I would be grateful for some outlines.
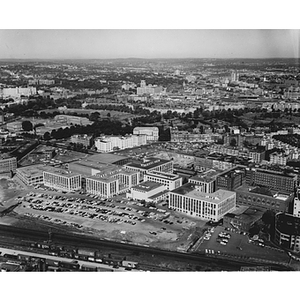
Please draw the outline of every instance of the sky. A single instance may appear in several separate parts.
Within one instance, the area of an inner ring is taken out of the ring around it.
[[[278,29],[177,29],[51,29],[1,29],[0,34],[0,59],[90,59],[135,58],[275,58],[300,58],[300,30]]]

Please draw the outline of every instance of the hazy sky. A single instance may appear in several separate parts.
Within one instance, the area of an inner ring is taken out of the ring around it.
[[[226,30],[206,30],[202,29],[164,30],[133,29],[129,30],[105,29],[85,30],[31,30],[26,29],[22,30],[0,30],[0,59],[14,58],[29,59],[49,59],[122,58],[134,57],[141,58],[263,58],[282,57],[299,58],[300,30],[258,30],[238,29]]]

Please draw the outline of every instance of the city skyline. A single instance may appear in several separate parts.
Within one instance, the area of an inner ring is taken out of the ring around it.
[[[278,29],[170,29],[94,29],[90,30],[84,29],[59,30],[55,29],[35,29],[31,30],[25,29],[0,30],[0,38],[2,42],[0,46],[0,59],[103,59],[136,58],[154,59],[165,58],[252,58],[256,59],[263,58],[299,58],[300,30]]]

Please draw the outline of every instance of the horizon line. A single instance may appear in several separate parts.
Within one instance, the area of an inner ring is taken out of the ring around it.
[[[132,59],[141,60],[157,60],[162,59],[166,60],[170,59],[174,59],[178,60],[183,59],[201,59],[216,60],[220,60],[224,59],[228,60],[241,59],[293,59],[297,60],[300,59],[300,57],[260,57],[256,58],[252,57],[235,57],[229,58],[215,57],[217,58],[209,57],[181,57],[183,58],[177,57],[172,57],[168,58],[164,57],[153,58],[133,57],[118,57],[114,58],[0,58],[0,61],[7,60],[5,61],[12,60],[128,60]]]

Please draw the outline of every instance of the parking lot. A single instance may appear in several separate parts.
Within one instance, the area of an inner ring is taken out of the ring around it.
[[[75,193],[71,194],[60,193],[44,187],[38,187],[38,189],[34,189],[26,194],[19,196],[16,200],[23,203],[14,210],[19,214],[38,219],[54,224],[71,227],[84,231],[102,235],[100,237],[116,240],[152,245],[164,243],[165,248],[171,247],[175,248],[183,243],[187,244],[191,242],[188,238],[196,225],[194,221],[181,215],[174,211],[168,211],[164,202],[156,207],[150,207],[132,199],[128,199],[123,195],[119,195],[113,198],[107,199],[93,195]]]
[[[237,232],[232,229],[227,228],[219,226],[213,229],[213,232],[206,233],[203,237],[202,241],[199,245],[196,251],[203,252],[209,255],[211,254],[216,255],[233,255],[242,258],[246,258],[250,257],[255,258],[259,260],[268,260],[273,261],[284,262],[288,263],[289,259],[286,253],[272,247],[266,246],[263,240],[254,240],[249,238],[248,234],[241,232]]]

